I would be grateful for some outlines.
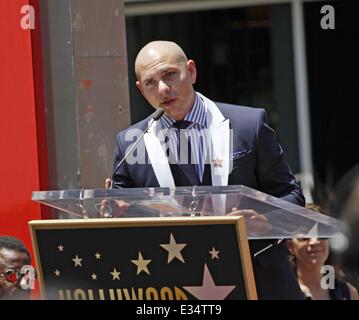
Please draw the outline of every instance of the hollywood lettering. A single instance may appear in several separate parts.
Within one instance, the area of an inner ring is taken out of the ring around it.
[[[163,287],[159,289],[154,287],[140,288],[136,288],[132,287],[130,288],[102,289],[83,289],[79,288],[72,290],[65,289],[63,290],[58,290],[58,298],[61,300],[187,300],[189,299],[183,290],[177,287],[169,288],[171,287]]]

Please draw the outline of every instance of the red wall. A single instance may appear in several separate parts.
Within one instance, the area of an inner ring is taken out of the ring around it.
[[[41,206],[31,200],[31,192],[45,187],[47,174],[43,95],[42,89],[40,36],[38,10],[35,11],[36,31],[23,30],[20,25],[20,20],[22,16],[20,12],[22,6],[29,4],[30,0],[0,0],[0,111],[0,201],[0,235],[12,235],[21,239],[32,252],[28,221],[41,218]],[[33,5],[38,1],[31,1]],[[40,167],[43,173],[40,176]]]

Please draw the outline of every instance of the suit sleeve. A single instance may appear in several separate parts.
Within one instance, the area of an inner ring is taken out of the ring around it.
[[[131,178],[126,161],[124,161],[118,169],[113,173],[114,177],[114,181],[113,186],[115,188],[129,188],[134,187],[134,184],[132,179]],[[116,139],[115,157],[114,162],[113,169],[114,171],[116,167],[123,158],[125,153],[124,147],[121,143],[121,133],[118,133]]]
[[[267,116],[265,110],[261,109],[257,124],[257,168],[257,177],[260,188],[261,191],[298,205],[304,206],[305,200],[300,187],[297,183],[284,156],[283,150],[277,141],[276,133],[274,131],[267,123]]]

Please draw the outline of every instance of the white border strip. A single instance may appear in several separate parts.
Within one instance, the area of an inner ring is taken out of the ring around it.
[[[300,176],[303,192],[307,202],[313,202],[311,193],[314,183],[313,175],[312,152],[310,121],[309,109],[308,86],[306,55],[305,34],[303,7],[303,1],[299,0],[292,0],[291,6],[292,14],[292,30],[293,42],[295,81],[297,118],[298,130],[299,155],[301,172],[301,176]]]

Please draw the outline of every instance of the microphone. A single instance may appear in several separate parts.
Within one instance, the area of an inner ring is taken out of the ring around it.
[[[151,119],[150,122],[145,131],[143,131],[137,140],[133,144],[129,149],[121,160],[117,165],[113,171],[111,178],[111,182],[109,188],[108,186],[109,189],[113,188],[114,181],[116,172],[122,164],[126,159],[129,154],[131,153],[138,143],[142,140],[145,133],[147,133],[155,121],[157,121],[163,116],[164,112],[165,112],[163,108],[159,108],[151,115]]]
[[[157,121],[163,116],[164,112],[165,112],[163,108],[158,108],[152,115],[152,119],[155,121]],[[149,128],[152,124],[152,121],[148,128],[147,131]]]

